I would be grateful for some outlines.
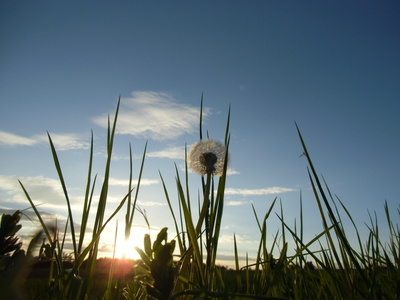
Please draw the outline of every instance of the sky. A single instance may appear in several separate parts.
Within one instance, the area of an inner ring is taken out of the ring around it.
[[[155,234],[163,227],[169,227],[169,240],[176,235],[160,179],[162,174],[175,209],[177,205],[175,164],[183,177],[185,149],[199,140],[199,101],[203,93],[203,131],[216,141],[223,141],[230,106],[230,160],[219,249],[220,264],[230,265],[233,253],[233,234],[237,239],[241,265],[246,254],[254,259],[260,237],[252,206],[261,220],[274,199],[279,199],[275,211],[279,213],[281,202],[286,220],[291,227],[299,220],[300,197],[303,201],[305,240],[310,240],[323,230],[307,172],[307,164],[296,129],[298,124],[318,173],[324,177],[330,189],[346,206],[366,241],[368,218],[376,212],[383,239],[387,233],[383,206],[387,200],[394,222],[398,222],[400,163],[400,54],[400,3],[395,1],[153,1],[0,1],[0,214],[26,209],[20,236],[26,244],[39,225],[18,182],[22,182],[47,221],[65,225],[67,209],[49,146],[47,131],[54,141],[71,200],[75,221],[79,223],[87,176],[91,130],[94,138],[94,158],[93,173],[99,176],[93,199],[98,200],[106,160],[107,116],[113,117],[120,96],[121,104],[116,132],[106,216],[110,215],[127,192],[129,175],[129,144],[132,144],[134,180],[138,176],[143,150],[147,141],[147,152],[137,205],[145,212],[150,225],[150,232],[142,215],[135,213],[132,241],[127,245],[123,245],[125,207],[107,227],[102,240],[101,255],[111,255],[115,229],[118,221],[117,255],[135,256],[134,246],[140,246],[145,233]],[[190,171],[189,181],[192,202],[196,207],[201,181],[200,176]],[[277,215],[272,214],[268,220],[268,237],[271,241],[281,228]],[[289,243],[289,252],[295,247]]]

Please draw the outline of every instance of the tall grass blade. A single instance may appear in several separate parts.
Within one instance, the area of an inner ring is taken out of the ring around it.
[[[200,232],[199,225],[201,220],[199,217],[199,221],[195,229],[190,210],[188,208],[182,186],[180,179],[178,170],[175,164],[176,172],[176,181],[178,192],[179,199],[181,204],[186,226],[190,240],[190,245],[188,250],[185,254],[181,268],[181,273],[186,273],[187,267],[192,254],[194,252],[194,262],[196,269],[198,273],[201,286],[204,286],[204,275],[202,265],[203,264],[202,259],[200,248],[197,242],[198,237]]]
[[[69,279],[71,279],[80,267],[88,254],[89,254],[98,243],[98,241],[103,231],[108,224],[115,216],[121,209],[124,205],[128,196],[128,193],[121,201],[119,205],[118,206],[109,217],[97,231],[90,242],[82,252],[78,259],[74,264],[73,268],[69,275]]]
[[[90,152],[87,179],[86,189],[85,192],[85,196],[81,221],[79,240],[78,247],[78,255],[81,253],[84,240],[85,236],[90,209],[92,201],[95,184],[97,176],[98,175],[95,176],[92,187],[91,184],[91,179],[93,159],[93,132],[92,130],[91,135]]]
[[[130,221],[131,209],[135,209],[131,207],[132,199],[132,198],[131,194],[128,198],[127,203],[127,210],[125,216],[125,240],[128,240],[130,235],[131,226],[130,225]],[[131,143],[129,143],[129,168],[130,166],[129,173],[129,177],[128,190],[132,190],[133,170],[133,159]]]
[[[203,94],[202,92],[200,106],[200,110],[199,127],[199,137],[201,141],[203,139],[202,128],[202,124],[203,108]]]
[[[109,275],[107,285],[106,293],[104,297],[102,297],[106,300],[111,300],[112,298],[112,294],[111,296],[112,290],[113,278],[114,274],[115,264],[115,259],[116,249],[118,230],[118,222],[117,220],[116,225],[114,239],[114,243],[112,260],[109,272]]]
[[[177,233],[178,244],[179,246],[181,256],[186,250],[183,245],[181,236],[177,221],[175,214],[173,210],[169,195],[167,189],[164,179],[161,174],[161,172],[159,172],[159,173],[163,187],[164,192],[167,202],[169,208],[174,222],[175,229]]]
[[[327,210],[328,210],[328,214],[333,224],[338,224],[338,223],[323,189],[321,183],[317,174],[314,167],[300,131],[298,126],[295,123],[297,130],[298,134],[306,157],[308,161],[314,179],[318,187],[318,191],[321,196]],[[343,231],[340,227],[336,226],[335,228],[335,232],[337,235],[340,242],[344,247],[340,250],[344,250],[349,257],[351,262],[357,270],[363,281],[367,286],[370,285],[369,279],[368,279],[354,254],[355,252],[352,248],[350,244]],[[334,246],[333,241],[331,243],[332,249],[338,263],[340,264],[340,260]],[[317,191],[313,183],[312,184],[315,195],[317,195]],[[328,233],[328,238],[331,235]],[[310,177],[311,180],[311,174]]]
[[[236,236],[234,233],[234,256],[236,276],[235,275],[236,279],[237,291],[242,292],[242,282],[240,269],[239,264],[239,258],[237,246]]]
[[[74,254],[74,258],[77,259],[78,254],[76,242],[74,223],[73,218],[71,206],[66,186],[62,172],[58,157],[52,140],[49,133],[48,132],[48,137],[53,157],[55,165],[64,194],[66,202],[67,202],[68,216],[69,220],[73,246]]]
[[[121,97],[119,97],[114,118],[112,128],[110,122],[110,117],[108,117],[107,144],[107,156],[104,174],[104,177],[99,199],[92,236],[92,243],[94,240],[93,246],[89,249],[90,253],[87,264],[85,277],[84,284],[82,288],[82,297],[91,290],[93,282],[92,279],[94,274],[98,251],[99,245],[99,238],[103,228],[104,216],[105,212],[109,186],[109,180],[111,164],[113,146],[115,133],[119,110],[120,105]],[[85,252],[84,250],[82,254]]]
[[[53,239],[50,234],[50,232],[43,220],[41,216],[41,215],[37,209],[35,204],[33,202],[28,192],[23,184],[19,179],[18,181],[26,197],[35,213],[35,214],[39,221],[45,233],[47,240],[51,243],[53,243]]]
[[[137,202],[140,185],[143,172],[145,159],[147,148],[147,140],[146,142],[142,157],[141,165],[139,173],[138,180],[135,193],[134,200],[131,209],[131,200],[129,197],[128,200],[126,219],[128,222],[126,223],[125,234],[125,239],[129,239],[131,229],[133,221],[136,204]],[[132,154],[130,154],[130,158],[132,161]]]

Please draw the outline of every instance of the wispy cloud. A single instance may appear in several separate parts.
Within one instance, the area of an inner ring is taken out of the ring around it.
[[[29,207],[29,203],[26,198],[23,194],[23,191],[18,181],[18,178],[20,180],[28,192],[32,200],[43,203],[64,203],[64,198],[61,187],[59,181],[54,179],[48,178],[42,176],[30,177],[23,177],[19,178],[12,176],[0,175],[0,190],[4,191],[8,195],[8,199],[2,199],[3,203],[7,202],[18,203],[25,203]]]
[[[0,146],[31,146],[37,143],[39,142],[33,138],[29,138],[2,131],[0,131]]]
[[[235,169],[232,168],[228,166],[227,173],[228,176],[232,175],[236,175],[240,174],[240,172],[235,170]]]
[[[248,204],[248,201],[227,201],[227,206],[239,206],[243,205]]]
[[[279,187],[269,187],[271,188],[255,189],[242,189],[228,188],[225,190],[225,194],[230,195],[255,196],[258,196],[272,194],[277,194],[289,192],[297,191],[296,189]]]
[[[53,142],[57,150],[62,151],[69,150],[84,149],[88,149],[90,145],[81,135],[77,134],[70,133],[66,134],[59,134],[55,133],[50,135]],[[26,137],[13,134],[8,132],[0,131],[0,146],[33,146],[37,144],[44,143],[49,143],[48,136],[45,134],[39,135],[35,135],[31,137]]]
[[[184,147],[171,147],[158,151],[156,151],[147,153],[148,158],[149,157],[158,158],[180,159],[184,159],[185,157],[185,152]]]
[[[80,135],[71,133],[73,134],[50,134],[50,136],[57,150],[61,151],[72,150],[85,149],[89,149],[90,145],[91,144]],[[47,135],[43,135],[45,136],[41,136],[43,140],[48,141],[48,139]]]
[[[162,202],[146,201],[139,201],[137,202],[139,206],[149,206],[147,207],[154,206],[166,206],[167,204]]]
[[[122,98],[120,111],[118,117],[118,125],[116,131],[119,134],[128,134],[140,137],[148,138],[156,140],[162,140],[175,139],[186,133],[193,133],[198,124],[199,116],[199,107],[195,107],[177,102],[176,100],[166,93],[162,93],[141,91],[132,92],[131,98]],[[107,127],[108,121],[108,116],[100,116],[93,119],[94,123],[103,127]],[[204,108],[202,117],[206,117],[209,113],[209,109]]]
[[[223,243],[232,244],[234,243],[234,235],[232,234],[222,234],[219,239],[219,242]],[[248,242],[247,243],[251,242],[247,239],[249,238],[239,234],[235,234],[236,242],[240,244]]]
[[[123,179],[109,178],[109,185],[118,186],[126,186],[126,188],[129,184],[129,180],[125,179]],[[157,184],[159,183],[159,180],[155,179],[148,179],[142,178],[140,184],[141,186],[145,186]],[[138,181],[136,180],[132,180],[132,185],[137,185]]]
[[[7,207],[11,207],[17,205],[30,207],[29,203],[18,180],[20,180],[30,197],[36,205],[38,205],[45,210],[49,210],[63,214],[66,208],[66,200],[59,180],[42,176],[20,177],[4,175],[0,175],[0,194],[2,194],[1,200],[1,204]],[[69,198],[72,208],[79,210],[82,208],[83,196],[76,196],[69,193]]]

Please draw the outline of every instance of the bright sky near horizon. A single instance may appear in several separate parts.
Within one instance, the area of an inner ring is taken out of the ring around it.
[[[331,190],[347,207],[360,229],[364,230],[370,213],[376,212],[385,235],[384,201],[388,202],[396,222],[400,196],[400,97],[400,1],[151,1],[14,1],[2,0],[0,4],[0,213],[30,207],[18,183],[19,178],[48,219],[57,219],[61,225],[67,214],[62,191],[53,162],[47,138],[47,130],[54,140],[76,215],[75,220],[79,220],[86,181],[91,129],[94,134],[94,172],[102,179],[105,164],[107,115],[113,115],[120,94],[121,102],[111,173],[108,215],[126,193],[129,174],[129,142],[134,152],[134,177],[138,174],[144,145],[149,141],[138,205],[145,211],[153,231],[168,226],[171,239],[175,233],[158,172],[166,181],[172,201],[177,202],[175,180],[175,162],[183,176],[184,146],[197,142],[200,99],[204,92],[204,128],[214,140],[223,141],[229,105],[231,109],[230,173],[228,177],[219,255],[223,264],[228,264],[233,254],[233,233],[238,238],[240,256],[254,255],[259,241],[259,234],[251,204],[262,219],[275,197],[281,199],[286,220],[291,226],[299,217],[299,199],[302,192],[305,218],[305,239],[310,240],[323,230],[307,174],[307,166],[294,123],[298,124],[318,172],[324,176]],[[196,206],[200,177],[192,172],[189,177],[193,202]],[[146,230],[143,217],[136,213],[134,234],[141,240]],[[268,223],[270,239],[281,228],[277,217],[272,214]],[[104,241],[103,253],[110,251],[115,225],[112,221],[107,231],[110,238]],[[39,224],[24,220],[24,230],[38,228]],[[124,227],[124,209],[118,217],[121,235]],[[95,200],[99,193],[100,183],[95,191]],[[124,248],[132,256],[134,249]]]

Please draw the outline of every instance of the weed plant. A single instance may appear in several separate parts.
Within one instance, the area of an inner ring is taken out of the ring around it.
[[[268,222],[276,207],[278,198],[274,200],[267,212],[261,217],[252,206],[260,237],[255,262],[251,264],[248,256],[244,266],[240,266],[238,245],[234,236],[234,269],[226,269],[216,264],[218,244],[224,205],[224,197],[229,157],[229,140],[230,108],[228,114],[223,146],[202,135],[202,100],[200,105],[199,143],[189,153],[185,152],[185,171],[182,177],[175,164],[178,200],[171,199],[169,190],[161,173],[161,181],[177,234],[176,238],[168,241],[168,228],[163,228],[152,243],[149,235],[144,235],[144,249],[137,249],[142,260],[136,265],[128,282],[116,280],[113,274],[116,267],[111,265],[107,283],[102,284],[105,291],[101,296],[95,294],[97,284],[95,276],[100,235],[116,213],[126,206],[125,238],[129,238],[134,216],[146,152],[146,145],[144,149],[137,185],[133,196],[132,177],[132,152],[130,147],[130,176],[126,195],[111,216],[105,217],[108,192],[108,184],[112,152],[119,107],[119,100],[112,125],[109,118],[107,141],[107,157],[101,191],[95,214],[94,229],[88,245],[84,244],[96,180],[96,176],[92,177],[93,137],[91,143],[86,189],[79,232],[75,227],[74,218],[62,171],[52,139],[48,136],[54,162],[64,193],[68,215],[67,227],[62,230],[46,225],[24,185],[20,182],[22,188],[41,225],[48,242],[43,251],[51,263],[46,289],[37,299],[239,299],[400,299],[400,234],[398,223],[392,219],[391,209],[385,202],[386,225],[389,230],[389,240],[382,240],[380,235],[381,227],[375,215],[369,215],[370,222],[367,226],[369,233],[367,240],[362,241],[357,227],[350,213],[339,198],[334,197],[324,179],[318,176],[298,126],[295,124],[308,166],[307,171],[323,226],[322,231],[310,240],[305,240],[302,200],[300,195],[299,225],[289,226],[284,217],[282,203],[277,215],[281,224],[272,242],[267,242]],[[193,207],[188,179],[189,167],[200,174],[202,189],[197,200],[198,208]],[[1,286],[6,285],[5,274],[13,274],[12,282],[19,278],[21,263],[28,264],[27,260],[15,260],[19,263],[9,264],[0,270]],[[12,236],[18,231],[17,223],[20,212],[15,215],[1,218],[13,221],[14,230],[2,231],[2,242],[16,243]],[[63,263],[64,244],[67,239],[71,239],[73,246],[72,267],[66,268]],[[344,219],[349,220],[356,233],[356,243],[352,242],[347,236],[348,228],[344,228]],[[1,261],[10,261],[15,256],[3,251]],[[289,255],[288,240],[292,240],[295,246],[294,254]],[[173,211],[173,201],[178,201],[179,211]],[[395,219],[400,216],[400,208],[396,208]],[[85,260],[86,265],[85,272],[80,269]],[[344,215],[339,213],[339,207],[344,211]],[[37,243],[39,233],[32,243]],[[20,249],[10,247],[14,251]]]

